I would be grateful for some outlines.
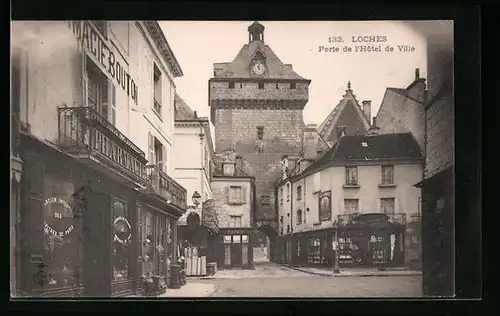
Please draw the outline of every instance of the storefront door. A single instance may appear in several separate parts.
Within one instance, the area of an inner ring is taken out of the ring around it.
[[[110,213],[109,206],[111,205],[110,196],[93,190],[92,195],[88,200],[88,208],[85,215],[84,234],[85,239],[84,244],[85,261],[84,276],[85,296],[95,297],[100,296],[109,297],[111,290],[111,276],[110,253],[110,245],[108,241],[110,234],[110,228],[108,224],[108,219],[105,215]]]
[[[241,266],[242,264],[242,244],[240,243],[234,243],[234,241],[231,245],[231,264],[234,266]]]

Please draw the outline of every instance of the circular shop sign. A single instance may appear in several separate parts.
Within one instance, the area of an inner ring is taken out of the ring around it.
[[[131,226],[127,219],[122,216],[118,216],[114,221],[114,239],[119,242],[123,244],[129,243],[128,242],[131,237]]]
[[[74,231],[72,208],[66,201],[60,198],[55,197],[51,197],[44,201],[44,207],[51,205],[58,205],[57,209],[51,208],[51,216],[44,221],[44,229],[46,234],[50,234],[59,237],[64,237],[68,235]]]

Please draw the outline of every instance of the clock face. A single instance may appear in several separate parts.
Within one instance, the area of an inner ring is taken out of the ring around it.
[[[252,67],[254,73],[260,75],[264,73],[265,71],[265,67],[259,60],[255,65],[254,63],[253,69]]]

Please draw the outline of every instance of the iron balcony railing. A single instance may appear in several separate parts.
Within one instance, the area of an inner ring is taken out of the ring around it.
[[[337,221],[336,221],[340,226],[346,224],[351,223],[356,220],[358,216],[363,215],[360,213],[357,213],[353,214],[341,214],[337,215]],[[404,213],[396,213],[392,214],[384,214],[388,216],[388,221],[392,223],[396,223],[406,225],[407,223],[406,214]]]
[[[164,172],[156,165],[147,165],[146,170],[147,178],[150,184],[154,188],[155,193],[159,195],[171,203],[182,209],[187,209],[187,193],[186,189],[173,179]]]
[[[105,118],[98,113],[94,108],[88,107],[70,107],[66,108],[59,108],[58,113],[59,137],[58,141],[60,147],[68,152],[81,156],[103,158],[105,162],[110,162],[131,174],[135,177],[145,181],[146,179],[146,162],[145,153],[123,134]]]
[[[395,213],[393,214],[386,214],[389,218],[389,222],[406,225],[407,223],[406,213]]]

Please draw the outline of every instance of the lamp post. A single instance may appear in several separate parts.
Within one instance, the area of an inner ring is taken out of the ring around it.
[[[201,202],[201,196],[199,192],[197,191],[195,191],[192,196],[192,201],[195,206],[194,208],[197,208],[198,206]]]
[[[335,229],[335,240],[333,244],[334,257],[333,268],[333,272],[334,274],[338,274],[340,273],[339,262],[339,253],[338,236],[338,229],[340,221],[339,220],[335,220],[333,223],[333,225]]]

